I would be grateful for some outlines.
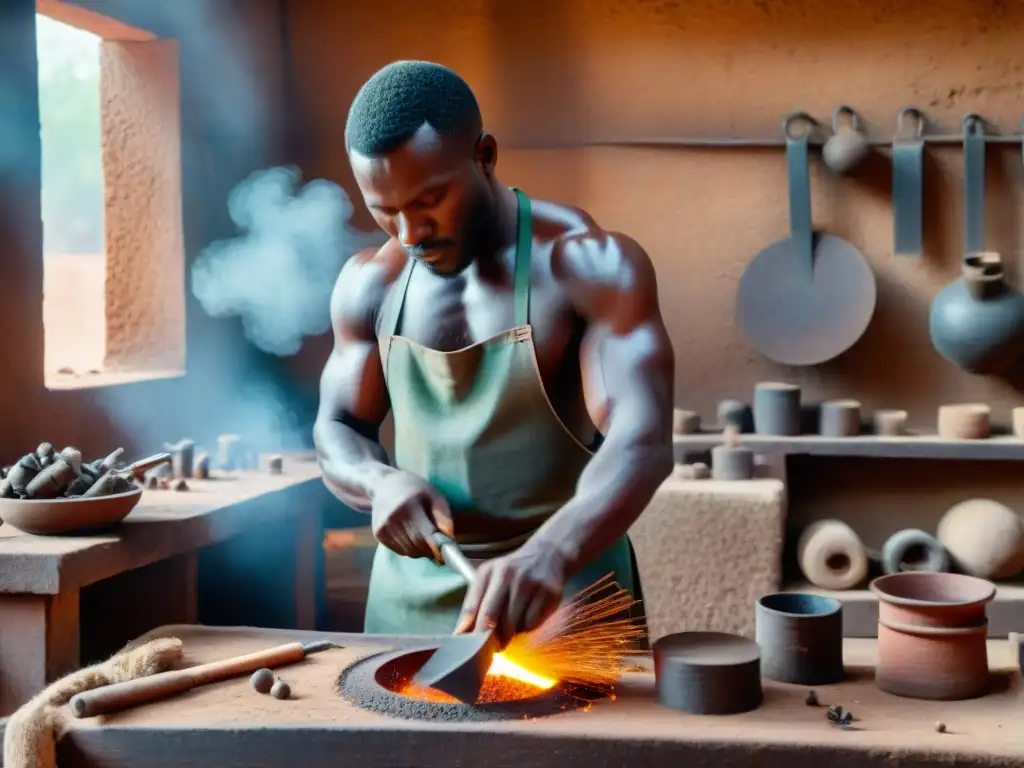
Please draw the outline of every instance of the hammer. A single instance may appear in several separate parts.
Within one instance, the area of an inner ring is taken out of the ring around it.
[[[417,673],[413,682],[419,686],[437,689],[467,704],[475,703],[499,645],[491,630],[455,635],[435,651]],[[476,580],[476,572],[454,540],[441,532],[434,532],[433,539],[438,546],[445,564],[464,578],[469,586]]]

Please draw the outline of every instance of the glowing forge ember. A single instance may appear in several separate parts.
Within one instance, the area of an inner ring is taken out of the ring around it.
[[[559,686],[581,687],[609,695],[623,670],[623,659],[640,651],[634,646],[647,633],[642,623],[629,612],[636,603],[629,593],[612,580],[612,575],[608,574],[564,604],[540,627],[532,632],[515,636],[504,652],[495,654],[477,701],[477,705],[516,701],[536,697]],[[440,691],[407,683],[395,691],[401,695],[423,701],[441,703],[458,703],[456,699]]]
[[[533,672],[509,658],[503,653],[495,654],[476,703],[487,704],[521,700],[531,698],[555,687],[559,681]],[[401,695],[425,701],[440,703],[459,703],[456,699],[436,689],[424,688],[408,683],[398,691]]]

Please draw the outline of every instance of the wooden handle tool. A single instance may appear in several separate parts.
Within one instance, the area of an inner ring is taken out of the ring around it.
[[[298,642],[287,643],[270,649],[179,670],[174,670],[110,685],[76,694],[70,701],[71,712],[78,718],[94,717],[165,699],[199,686],[244,675],[263,668],[274,668],[301,661],[308,655],[340,646],[324,641],[304,645]]]

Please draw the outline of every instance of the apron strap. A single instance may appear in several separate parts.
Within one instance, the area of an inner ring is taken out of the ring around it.
[[[529,308],[531,281],[532,223],[532,209],[529,197],[518,188],[513,188],[518,200],[517,243],[516,247],[514,271],[514,296],[515,322],[516,326],[529,325]]]
[[[398,333],[404,302],[415,261],[412,257],[408,257],[407,262],[398,279],[398,283],[385,301],[380,314],[377,330],[378,338],[385,342]]]

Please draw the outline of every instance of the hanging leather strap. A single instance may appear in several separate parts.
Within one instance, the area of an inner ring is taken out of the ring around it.
[[[813,259],[814,239],[812,217],[809,159],[809,126],[813,124],[808,117],[802,134],[794,134],[794,127],[796,123],[805,121],[805,115],[794,115],[786,119],[784,126],[785,135],[789,199],[790,235],[794,257],[806,272],[809,279],[813,279],[814,263]]]
[[[532,223],[532,207],[529,197],[517,188],[513,188],[518,200],[517,235],[514,270],[514,309],[516,326],[524,326],[529,324],[530,291],[531,287]]]
[[[893,166],[892,189],[894,229],[894,251],[898,256],[921,257],[923,250],[923,206],[924,162],[923,118],[918,110],[909,107],[901,110],[897,119],[897,134],[894,139],[892,149],[892,162]],[[912,120],[916,122],[912,132],[907,134],[903,127]]]
[[[985,212],[984,208],[986,180],[985,170],[986,154],[985,128],[982,118],[976,115],[967,115],[964,120],[964,230],[965,236],[964,251],[965,255],[983,251],[985,246]]]

